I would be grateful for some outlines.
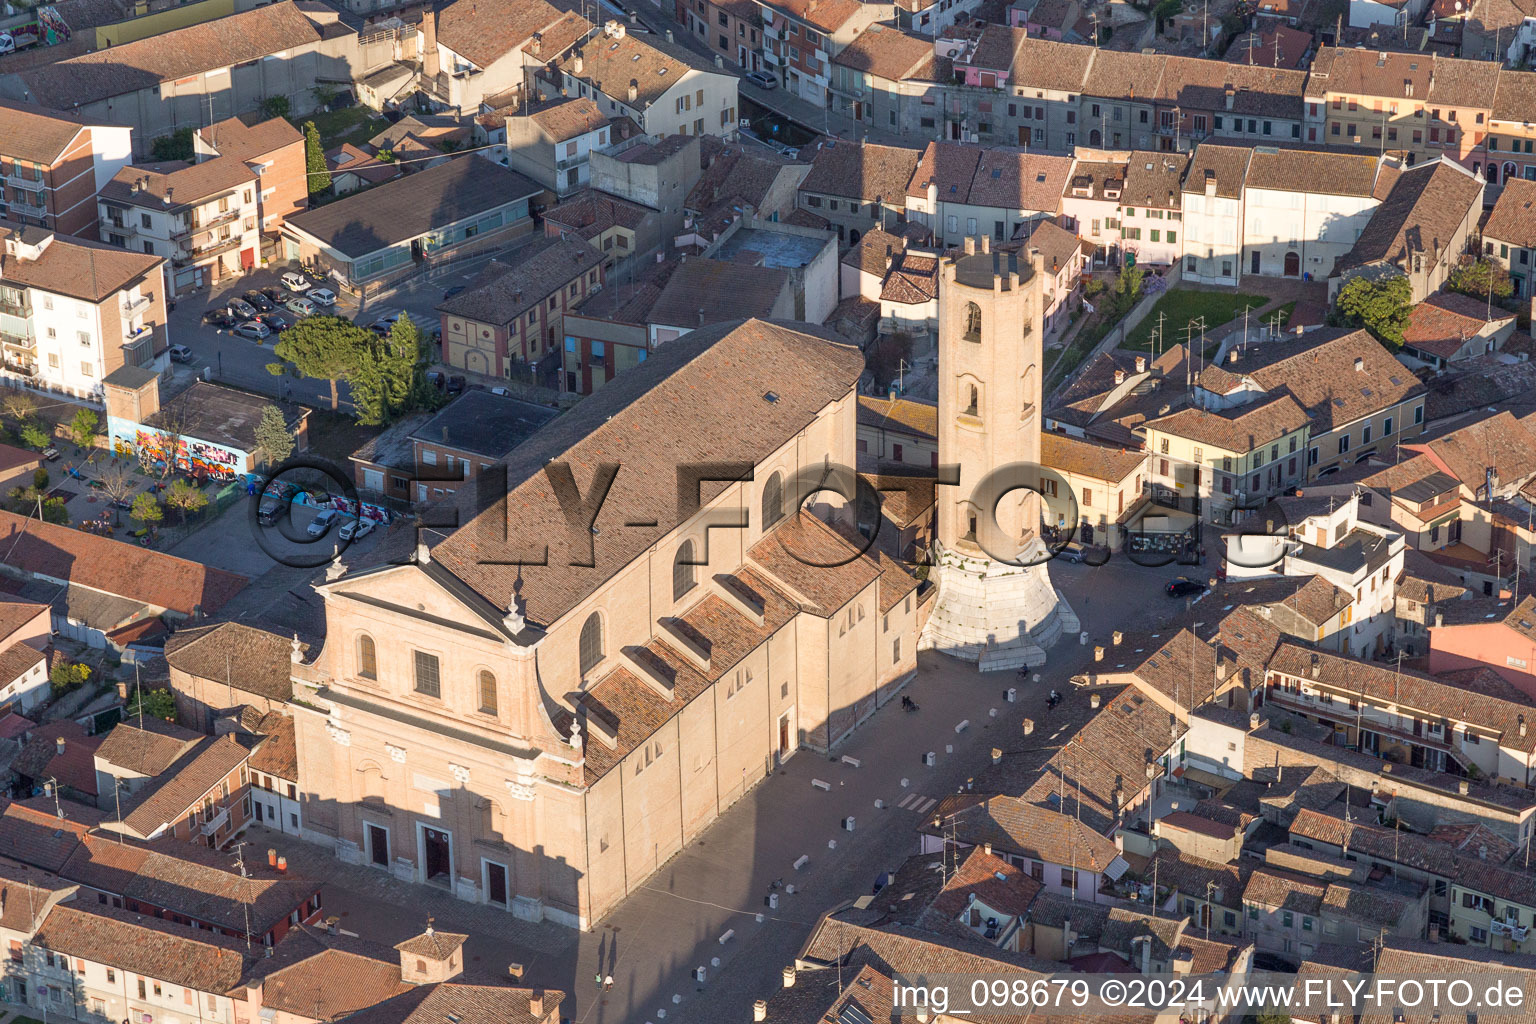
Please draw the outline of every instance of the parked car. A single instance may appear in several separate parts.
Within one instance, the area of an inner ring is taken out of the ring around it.
[[[308,525],[307,532],[310,537],[323,537],[338,521],[341,515],[339,511],[334,509],[327,509],[320,512]]]
[[[243,321],[251,320],[256,316],[258,311],[250,304],[239,298],[231,298],[227,307],[231,315],[238,317]]]
[[[440,392],[445,390],[447,381],[444,374],[439,371],[428,371],[426,378],[428,383]]]
[[[386,337],[391,333],[393,325],[386,321],[380,320],[369,325],[368,329],[380,337]]]
[[[765,90],[771,90],[777,88],[779,83],[776,77],[765,71],[760,70],[750,72],[745,76],[748,82],[753,85]]]
[[[188,347],[184,345],[172,345],[169,350],[169,356],[172,361],[183,363],[191,363],[194,357],[192,350]]]
[[[242,321],[223,310],[211,310],[203,314],[202,321],[206,325],[213,326],[221,330],[232,328]]]
[[[1166,594],[1171,597],[1182,597],[1203,594],[1207,589],[1204,583],[1187,577],[1181,576],[1170,582],[1165,589]]]
[[[466,378],[462,375],[456,375],[449,378],[447,384],[447,393],[451,395],[463,392],[466,386]]]
[[[288,505],[286,500],[274,498],[268,498],[260,506],[258,512],[258,522],[262,525],[273,525],[281,517]]]
[[[269,312],[275,308],[275,304],[270,298],[260,291],[256,290],[251,290],[244,293],[243,297],[245,301],[259,312]]]
[[[373,531],[377,525],[377,521],[370,519],[361,518],[350,520],[343,525],[339,533],[340,540],[348,541],[360,539]]]
[[[254,340],[264,340],[272,334],[272,330],[259,320],[253,319],[236,327],[232,333],[236,335]]]
[[[311,316],[317,311],[317,306],[306,297],[295,297],[288,300],[284,305],[288,310],[300,316]]]
[[[337,298],[336,293],[327,288],[315,288],[307,293],[307,297],[312,301],[318,305],[329,307],[335,305]]]
[[[262,313],[257,319],[275,333],[286,330],[293,325],[293,319],[276,312]]]
[[[267,287],[258,290],[265,296],[274,303],[274,308],[280,305],[287,300],[287,295],[282,289],[274,287]]]
[[[312,286],[312,282],[304,274],[294,271],[284,272],[280,279],[280,283],[290,292],[301,293],[308,291]]]
[[[445,301],[464,291],[466,286],[462,285],[455,285],[444,291],[443,298]]]

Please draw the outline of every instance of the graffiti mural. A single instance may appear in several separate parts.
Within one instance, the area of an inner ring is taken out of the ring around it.
[[[349,516],[369,519],[382,524],[389,524],[391,517],[390,513],[382,507],[364,502],[353,501],[340,496],[331,496],[329,506],[336,509]]]
[[[184,437],[179,439],[175,468],[192,476],[213,479],[232,479],[241,470],[239,454],[229,449],[210,443]],[[135,438],[135,449],[141,464],[159,469],[168,463],[168,447],[173,439],[162,433],[138,429]]]

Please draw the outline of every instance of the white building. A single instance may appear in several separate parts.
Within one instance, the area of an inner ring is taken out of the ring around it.
[[[1199,146],[1191,162],[1183,187],[1184,262],[1183,279],[1195,283],[1236,285],[1241,275],[1241,240],[1238,236],[1243,224],[1244,184],[1252,149],[1206,143]]]
[[[1327,280],[1337,260],[1352,248],[1380,201],[1377,189],[1383,158],[1363,155],[1256,147],[1249,163],[1242,202],[1243,220],[1243,256],[1239,273]]]

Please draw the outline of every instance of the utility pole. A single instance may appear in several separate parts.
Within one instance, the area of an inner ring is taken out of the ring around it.
[[[241,904],[245,923],[245,936],[248,953],[251,949],[251,929],[249,911],[249,901],[250,903],[248,880],[249,878],[243,858],[243,847],[247,844],[243,839],[234,846],[236,864],[243,880]]]

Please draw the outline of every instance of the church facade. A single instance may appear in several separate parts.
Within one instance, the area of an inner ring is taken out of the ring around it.
[[[322,586],[327,636],[320,651],[294,657],[296,733],[308,832],[333,837],[340,857],[518,914],[586,928],[610,910],[781,762],[802,747],[830,750],[911,677],[927,595],[909,570],[864,546],[851,527],[851,503],[833,492],[809,493],[830,467],[854,465],[860,352],[818,328],[751,321],[691,332],[556,420],[508,456],[504,501],[462,494],[457,527],[421,530],[414,552],[337,572]]]

